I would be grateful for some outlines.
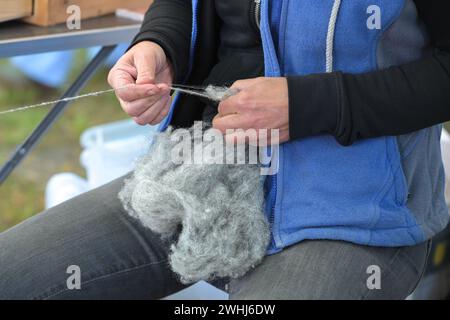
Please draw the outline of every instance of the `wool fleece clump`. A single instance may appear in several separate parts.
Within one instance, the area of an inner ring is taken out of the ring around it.
[[[236,278],[242,276],[253,267],[260,263],[266,253],[270,235],[269,227],[263,211],[264,196],[259,164],[191,164],[187,162],[176,164],[171,157],[173,148],[179,143],[179,139],[171,139],[177,131],[170,129],[157,136],[149,154],[139,162],[131,178],[126,181],[119,197],[128,213],[139,220],[142,224],[172,243],[169,259],[172,270],[180,276],[180,280],[185,284],[203,280],[226,277]],[[191,145],[205,148],[209,143],[191,134]],[[249,147],[245,148],[237,148],[235,156],[247,158]],[[204,159],[215,155],[203,155],[203,163],[210,163]]]

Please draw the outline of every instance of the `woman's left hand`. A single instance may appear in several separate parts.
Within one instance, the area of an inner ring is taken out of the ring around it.
[[[268,129],[268,144],[276,144],[285,142],[289,140],[289,103],[287,78],[275,78],[261,77],[252,79],[236,81],[231,88],[239,90],[239,93],[219,103],[218,114],[213,121],[213,127],[221,131],[225,135],[227,142],[234,142],[246,134],[241,131],[246,131],[253,128],[259,135],[260,129]],[[279,141],[270,138],[271,129],[279,129]],[[250,141],[250,143],[265,144],[259,138],[258,141]],[[242,130],[232,133],[226,130],[235,131],[240,129]]]

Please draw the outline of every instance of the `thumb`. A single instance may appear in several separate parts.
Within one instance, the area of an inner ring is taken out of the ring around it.
[[[136,54],[134,61],[137,72],[136,84],[154,84],[155,82],[156,65],[156,61],[153,55],[145,54]]]

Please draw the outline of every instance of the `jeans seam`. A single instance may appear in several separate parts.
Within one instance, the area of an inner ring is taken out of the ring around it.
[[[426,271],[429,258],[429,257],[431,253],[432,243],[432,239],[429,239],[427,245],[427,251],[424,263],[421,271],[419,273],[418,271],[419,277],[417,281],[417,282],[413,288],[410,293],[411,294],[416,290]]]
[[[164,260],[159,261],[155,262],[152,262],[129,268],[124,269],[110,273],[104,274],[87,280],[82,282],[82,285],[85,285],[103,279],[113,276],[125,273],[139,269],[147,267],[151,265],[155,265],[163,263],[169,261],[166,259]],[[70,290],[71,289],[65,288],[63,289],[58,291],[54,293],[47,294],[45,293],[39,296],[32,298],[33,300],[36,299],[46,300],[50,298]]]

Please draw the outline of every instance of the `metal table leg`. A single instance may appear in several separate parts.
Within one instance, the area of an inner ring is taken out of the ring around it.
[[[8,178],[13,171],[36,145],[47,131],[56,121],[69,105],[71,101],[62,101],[57,103],[47,115],[26,140],[20,145],[9,159],[0,170],[0,185]],[[85,68],[75,81],[62,96],[61,99],[77,95],[117,46],[104,46]]]

